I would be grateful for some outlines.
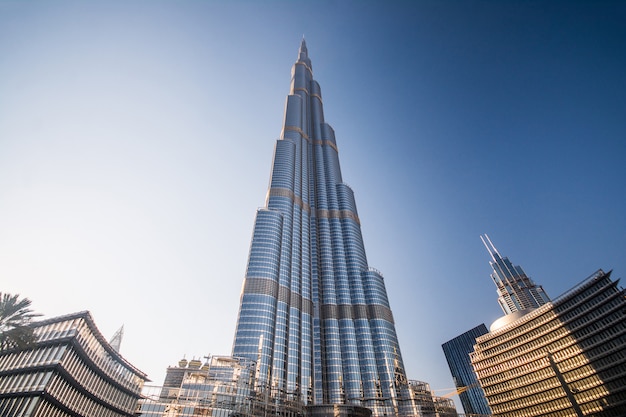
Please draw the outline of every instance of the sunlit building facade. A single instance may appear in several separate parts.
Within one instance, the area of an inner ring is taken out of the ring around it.
[[[140,417],[172,417],[195,416],[229,417],[236,416],[244,417],[280,415],[284,417],[297,417],[302,415],[302,407],[297,404],[276,404],[270,396],[265,397],[254,391],[256,372],[256,363],[245,359],[225,356],[212,356],[205,359],[204,363],[197,359],[179,361],[178,366],[168,367],[163,387],[146,386],[143,391],[143,398],[140,403]]]
[[[479,381],[494,415],[506,417],[531,417],[535,416],[576,417],[585,416],[610,417],[626,416],[626,306],[625,293],[611,277],[611,273],[599,270],[581,283],[557,298],[535,309],[508,314],[494,323],[487,334],[478,337],[471,360]]]
[[[492,258],[490,264],[493,270],[491,277],[497,288],[498,296],[498,301],[505,314],[509,314],[514,312],[536,308],[550,301],[549,298],[541,286],[536,285],[526,274],[520,266],[514,266],[507,257],[502,257],[486,234],[480,237]]]
[[[460,400],[464,411],[466,415],[490,415],[491,411],[488,405],[483,391],[479,384],[470,360],[470,353],[474,351],[474,345],[476,342],[476,338],[488,333],[486,326],[483,323],[443,344],[442,347]]]
[[[287,400],[300,401],[310,407],[331,407],[339,413],[342,406],[370,408],[375,416],[390,415],[418,415],[406,376],[383,276],[368,265],[353,190],[343,182],[334,130],[325,122],[320,85],[314,80],[306,45],[303,39],[292,73],[291,86],[286,102],[283,129],[275,147],[271,178],[265,206],[257,211],[242,294],[232,354],[258,362],[258,389],[271,389]]]
[[[33,323],[35,343],[25,350],[10,349],[0,353],[0,416],[21,417],[130,417],[136,415],[140,395],[146,376],[123,358],[102,336],[88,312],[82,312]]]
[[[421,417],[457,417],[458,415],[453,400],[446,398],[433,395],[429,384],[423,381],[411,380],[410,379],[409,384],[413,401],[418,411],[418,415]]]

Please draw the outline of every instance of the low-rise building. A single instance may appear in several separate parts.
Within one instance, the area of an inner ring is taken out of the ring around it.
[[[146,375],[128,362],[107,342],[96,326],[90,313],[86,311],[32,323],[35,339],[32,346],[24,350],[10,349],[0,352],[0,415],[16,417],[135,417],[143,384],[147,379]]]

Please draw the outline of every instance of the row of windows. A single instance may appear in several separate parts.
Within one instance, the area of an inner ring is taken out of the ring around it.
[[[579,305],[574,309],[576,318],[571,323],[577,325],[576,338],[558,336],[561,331],[551,336],[558,340],[546,340],[546,350],[553,352],[555,361],[571,388],[575,390],[577,400],[580,404],[603,403],[605,408],[616,403],[615,394],[626,387],[626,352],[623,348],[626,344],[626,334],[621,306],[614,297],[600,297],[605,305],[595,304],[593,310],[587,312],[590,318],[580,315],[580,310],[589,306]],[[554,372],[550,367],[544,353],[539,352],[537,357],[525,357],[529,363],[516,363],[516,359],[501,362],[497,365],[484,368],[477,373],[494,412],[510,416],[555,415],[566,415],[560,409],[559,399],[565,394],[554,379]],[[505,357],[506,353],[492,359]],[[523,346],[530,347],[534,344],[527,344]],[[584,334],[585,340],[579,340]],[[527,407],[530,403],[536,406]]]
[[[614,287],[614,283],[606,275],[605,278],[600,280],[595,280],[592,284],[585,288],[583,284],[580,292],[574,296],[558,304],[557,308],[559,312],[564,312],[568,309],[583,303],[585,304],[592,298],[601,292],[606,291],[612,287]]]
[[[38,342],[42,342],[75,335],[79,327],[85,320],[81,317],[78,318],[70,319],[37,327],[34,330],[34,335],[37,341]]]
[[[49,380],[52,375],[52,371],[42,372],[33,372],[27,373],[11,374],[0,376],[0,394],[7,393],[15,393],[35,391],[40,391],[44,389]]]
[[[24,396],[20,397],[0,398],[0,416],[21,417],[31,417],[32,412],[39,402],[39,397],[29,397]]]
[[[523,364],[511,363],[512,366],[506,367],[503,365],[499,367],[488,368],[478,372],[481,382],[486,392],[494,393],[511,389],[516,384],[522,384],[535,382],[545,377],[540,373],[536,373],[536,371],[547,366],[547,358],[545,352],[537,352],[537,356],[533,360]],[[594,358],[586,353],[583,357],[583,350],[580,345],[573,342],[568,345],[565,339],[556,340],[562,344],[559,348],[553,355],[554,359],[558,364],[561,369],[565,372],[589,362],[589,357]],[[597,337],[593,339],[594,344],[605,344],[608,342],[603,338]],[[612,347],[619,347],[624,341],[618,341],[611,344]],[[518,382],[514,382],[517,378],[522,378]],[[602,352],[606,352],[605,348]]]
[[[67,347],[66,345],[56,345],[52,346],[40,347],[35,349],[23,350],[6,354],[0,357],[0,369],[4,371],[14,370],[38,366],[54,364],[60,360]]]
[[[74,417],[62,410],[55,407],[55,406],[44,399],[41,399],[39,404],[33,416],[34,417]]]
[[[594,294],[593,298],[581,305],[579,304],[565,308],[562,304],[554,308],[560,319],[567,323],[580,317],[586,310],[593,309],[593,307],[610,298],[613,299],[619,297],[619,293],[612,291],[604,290],[601,292]]]
[[[480,369],[502,361],[510,359],[532,349],[535,349],[547,344],[550,339],[562,338],[567,333],[575,331],[577,339],[583,335],[588,334],[612,324],[621,318],[620,313],[614,313],[622,306],[612,303],[608,303],[590,310],[581,305],[580,309],[585,308],[584,315],[580,315],[571,325],[571,329],[565,330],[562,323],[553,320],[549,324],[552,329],[552,333],[548,333],[548,324],[532,331],[527,335],[522,335],[516,340],[510,340],[502,345],[489,349],[488,351],[482,350],[483,345],[482,343],[477,347],[476,352],[473,356],[476,368]],[[505,354],[485,360],[488,356],[495,355],[497,351],[507,351]],[[546,337],[540,337],[529,343],[525,341],[538,334]],[[614,312],[613,316],[606,317],[599,321],[598,318],[611,312]],[[589,321],[597,320],[588,326],[584,327]],[[550,351],[555,351],[555,349],[548,346],[546,349]],[[519,346],[513,349],[512,346]],[[561,328],[556,329],[557,325]],[[525,344],[521,345],[522,340]]]
[[[615,338],[623,340],[626,332],[626,323],[623,311],[617,310],[612,312],[610,316],[606,317],[599,321],[592,323],[574,334],[576,338],[585,349],[590,348],[599,343],[603,343],[604,340]]]
[[[555,331],[561,324],[556,318],[553,311],[549,311],[544,314],[544,319],[542,325],[538,326],[531,330],[527,330],[533,326],[527,323],[519,327],[527,331],[519,334],[514,338],[509,338],[501,343],[496,345],[492,343],[480,343],[480,351],[477,350],[475,355],[476,359],[481,359],[496,355],[508,350],[511,350],[520,346],[524,349],[524,344],[528,342],[528,340],[536,340]]]
[[[564,329],[558,329],[558,330],[541,338],[528,343],[517,349],[505,351],[501,354],[483,360],[475,364],[475,370],[491,370],[491,372],[508,369],[513,366],[520,366],[536,360],[541,357],[545,357],[546,352],[556,352],[570,345],[575,344],[575,339]]]
[[[533,372],[535,370],[544,366],[546,358],[546,352],[552,352],[556,361],[582,354],[581,347],[572,336],[561,337],[557,334],[553,339],[540,344],[544,348],[534,350],[522,356],[508,360],[500,357],[496,357],[489,360],[481,362],[482,367],[474,366],[479,377],[485,377],[485,386],[500,380],[508,379]]]
[[[592,359],[592,366],[588,364],[588,356],[578,355],[557,363],[560,370],[567,378],[571,382],[572,386],[580,390],[584,389],[586,386],[578,384],[579,380],[589,375],[602,371],[604,376],[614,375],[618,375],[624,372],[626,361],[626,351],[615,352],[609,356],[596,360]],[[535,375],[531,375],[513,380],[505,381],[499,385],[486,388],[485,391],[491,394],[508,391],[535,379]]]
[[[606,417],[622,417],[626,415],[626,391],[622,391],[620,392],[616,392],[608,398],[605,396],[600,396],[593,400],[580,405],[585,415],[590,415]],[[622,390],[626,381],[622,381],[621,384]]]
[[[96,397],[107,403],[112,404],[130,413],[135,407],[138,395],[134,396],[124,392],[109,383],[98,375],[83,362],[73,350],[64,359],[62,363],[63,367],[79,385]]]
[[[601,374],[603,379],[609,379],[626,374],[626,364],[624,352],[617,352],[612,355],[593,362],[592,364],[586,364],[575,369],[575,377],[570,375],[572,374],[564,371],[569,364],[559,364],[559,367],[571,382],[572,388],[575,388],[580,391],[590,387],[589,383],[589,379],[582,379],[590,375]]]
[[[501,329],[478,338],[477,341],[485,350],[491,347],[503,344],[511,339],[515,339],[531,331],[530,329],[537,327],[554,318],[554,309],[560,308],[561,311],[565,305],[567,307],[574,305],[580,304],[583,300],[589,296],[589,291],[594,292],[598,291],[597,287],[601,284],[596,282],[596,286],[576,296],[574,301],[570,300],[566,300],[554,305],[549,303],[541,307],[525,316],[526,321],[523,325],[507,326]],[[611,281],[607,279],[601,282],[602,290],[611,285]]]
[[[47,388],[48,394],[62,403],[64,406],[80,415],[87,416],[110,417],[119,417],[125,415],[104,406],[81,393],[72,386],[59,375],[55,374]]]
[[[565,410],[571,410],[571,404],[565,395],[562,389],[556,389],[536,394],[534,396],[492,405],[491,400],[490,403],[494,415],[504,414],[511,417],[515,416],[523,417],[546,416],[551,414],[549,413]]]
[[[491,396],[502,392],[506,392],[522,386],[537,383],[551,378],[553,373],[545,356],[541,359],[526,365],[499,373],[487,378],[482,378],[479,374],[479,379],[486,395]],[[518,370],[520,367],[525,369]]]
[[[593,330],[599,329],[603,327],[603,325],[609,325],[619,321],[623,318],[623,313],[620,309],[624,307],[623,303],[607,303],[584,312],[586,313],[567,326],[574,333],[582,335],[588,334]],[[586,324],[593,321],[588,327]]]
[[[84,319],[79,328],[79,332],[77,336],[77,340],[88,356],[101,370],[111,378],[130,390],[139,393],[143,384],[143,379],[134,372],[129,369],[116,358],[110,355],[92,332]]]

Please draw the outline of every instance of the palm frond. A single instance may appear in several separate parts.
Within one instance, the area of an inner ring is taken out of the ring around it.
[[[33,312],[30,308],[32,302],[27,298],[20,299],[18,294],[14,295],[0,292],[0,351],[12,348],[24,349],[28,347],[34,340],[32,327],[30,326],[33,318],[41,315]]]

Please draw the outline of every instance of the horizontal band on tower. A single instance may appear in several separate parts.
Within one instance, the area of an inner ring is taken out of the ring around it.
[[[349,210],[335,210],[319,209],[315,212],[318,218],[333,218],[346,219],[350,219],[354,221],[360,225],[360,221],[357,215],[353,212]]]
[[[292,191],[288,189],[272,187],[269,191],[269,196],[272,197],[278,196],[279,197],[286,197],[292,200],[294,204],[298,205],[302,210],[308,213],[311,211],[310,206],[306,203],[298,196]]]
[[[267,295],[287,304],[291,307],[309,315],[313,315],[313,302],[309,299],[302,297],[302,295],[295,292],[273,280],[265,278],[255,277],[246,277],[243,292],[244,294],[252,294]]]
[[[284,126],[283,131],[294,131],[300,134],[301,136],[314,145],[328,146],[334,149],[338,153],[338,149],[335,143],[329,140],[315,140],[311,141],[310,137],[300,127],[296,126]]]
[[[246,277],[243,294],[257,294],[270,296],[304,313],[311,315],[313,314],[313,305],[312,301],[303,297],[299,294],[271,279],[256,277]],[[390,309],[382,305],[348,304],[323,304],[321,307],[321,319],[349,319],[353,320],[364,319],[370,320],[379,319],[394,323],[393,315]]]
[[[323,304],[321,307],[321,319],[349,319],[353,320],[364,319],[370,320],[377,319],[385,320],[391,323],[394,323],[392,312],[389,308],[381,305],[349,304]]]
[[[314,97],[317,98],[323,105],[323,100],[320,94],[315,93],[311,94],[307,88],[302,87],[298,87],[293,89],[293,92],[301,91],[303,92],[310,97]]]
[[[307,204],[291,190],[283,188],[272,187],[269,191],[269,197],[285,197],[291,199],[293,203],[299,206],[304,212],[310,213],[311,210],[309,205]],[[360,225],[360,220],[354,212],[349,210],[338,210],[318,209],[316,212],[316,218],[323,218],[350,219]]]
[[[294,65],[301,65],[305,67],[311,74],[312,77],[312,69],[305,63],[301,61],[296,61]]]

